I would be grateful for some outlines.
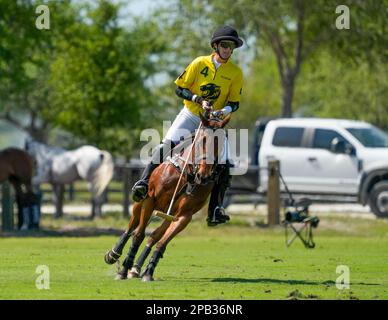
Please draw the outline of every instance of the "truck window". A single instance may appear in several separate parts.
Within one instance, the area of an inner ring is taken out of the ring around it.
[[[378,127],[370,126],[372,127],[364,128],[346,128],[347,132],[348,131],[358,140],[366,147],[375,148],[384,148],[388,147],[388,135],[383,131],[377,128]]]
[[[278,127],[275,132],[272,143],[274,146],[287,147],[301,147],[301,144],[304,131],[304,128],[294,127]]]
[[[347,140],[342,136],[340,134],[333,130],[323,129],[316,129],[314,133],[313,143],[312,147],[315,148],[325,149],[330,150],[331,143],[334,138],[338,138],[339,140],[347,142]]]

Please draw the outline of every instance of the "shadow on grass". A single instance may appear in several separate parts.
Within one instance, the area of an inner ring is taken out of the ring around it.
[[[244,278],[216,278],[210,281],[213,282],[217,282],[226,283],[230,282],[235,283],[264,283],[279,284],[302,285],[316,285],[335,286],[335,282],[331,280],[324,281],[322,282],[318,281],[296,280],[284,280],[278,279],[260,278],[256,279]],[[375,286],[380,285],[382,284],[370,283],[353,283],[352,281],[352,285],[358,285]]]

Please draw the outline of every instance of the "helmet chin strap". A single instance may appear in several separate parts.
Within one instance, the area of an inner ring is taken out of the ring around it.
[[[215,44],[216,48],[215,47],[215,51],[222,60],[226,63],[229,59],[231,56],[233,52],[233,49],[231,52],[230,56],[227,58],[226,59],[222,57],[222,55],[220,53],[219,49],[219,45],[217,44]]]

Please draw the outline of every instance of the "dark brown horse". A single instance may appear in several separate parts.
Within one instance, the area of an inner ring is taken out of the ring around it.
[[[157,167],[152,174],[149,181],[148,197],[142,201],[134,204],[128,227],[114,247],[105,254],[105,262],[109,264],[115,263],[121,255],[124,247],[130,237],[133,236],[132,244],[119,272],[117,278],[122,279],[139,277],[141,268],[151,251],[152,246],[157,244],[146,268],[141,276],[143,281],[152,281],[154,271],[168,244],[176,235],[186,227],[191,220],[193,215],[204,206],[217,178],[217,156],[224,145],[224,141],[219,141],[219,135],[214,135],[215,131],[222,132],[225,138],[225,132],[222,128],[229,122],[230,116],[223,120],[213,119],[208,120],[201,115],[202,125],[198,132],[197,138],[189,147],[184,149],[183,154],[175,156],[171,160],[167,160]],[[165,220],[159,227],[152,232],[143,251],[134,265],[134,261],[138,250],[145,236],[145,231],[153,212],[158,211],[167,212],[186,159],[191,159],[182,175],[172,207],[171,211],[174,217],[174,221]]]
[[[19,229],[21,226],[22,221],[21,216],[21,202],[30,197],[33,193],[32,187],[33,165],[33,160],[28,153],[21,149],[11,147],[0,151],[0,184],[8,180],[13,185],[15,192],[19,208]]]

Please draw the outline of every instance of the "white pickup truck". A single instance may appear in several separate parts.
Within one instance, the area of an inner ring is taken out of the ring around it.
[[[280,161],[280,171],[291,193],[295,194],[329,196],[337,196],[345,202],[349,199],[354,199],[363,205],[369,205],[375,216],[388,218],[388,135],[373,125],[364,122],[347,120],[312,118],[285,118],[260,121],[256,124],[254,157],[248,172],[252,185],[256,184],[256,193],[265,194],[267,190],[268,178],[267,166],[270,159],[276,159]],[[235,176],[232,181],[232,192],[236,190],[239,178]],[[250,184],[243,182],[246,186]]]

